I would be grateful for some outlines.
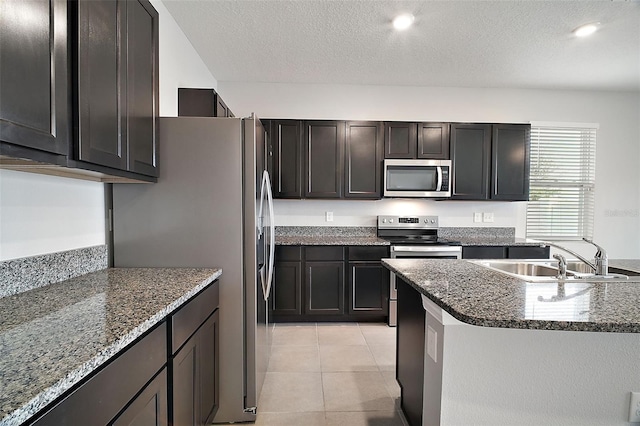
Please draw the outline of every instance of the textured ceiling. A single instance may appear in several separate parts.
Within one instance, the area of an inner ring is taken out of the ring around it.
[[[564,89],[640,90],[640,0],[591,1],[543,1],[521,0],[486,1],[353,1],[302,0],[294,1],[274,1],[162,0],[218,81],[398,85],[425,86],[537,88]],[[413,27],[404,32],[394,32],[389,21],[399,12],[412,12],[416,18]],[[581,39],[574,37],[570,31],[583,23],[599,21],[602,27],[594,36]]]

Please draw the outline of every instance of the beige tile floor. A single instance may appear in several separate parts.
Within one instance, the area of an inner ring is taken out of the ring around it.
[[[381,323],[277,323],[274,328],[272,354],[259,402],[257,419],[255,425],[262,426],[407,426],[399,408],[400,389],[395,379],[395,329]]]

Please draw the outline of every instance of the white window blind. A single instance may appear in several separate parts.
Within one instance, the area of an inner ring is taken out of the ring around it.
[[[595,171],[596,127],[557,127],[543,126],[537,127],[532,125],[531,133],[530,182],[530,200],[527,206],[527,237],[551,240],[573,240],[593,237]]]

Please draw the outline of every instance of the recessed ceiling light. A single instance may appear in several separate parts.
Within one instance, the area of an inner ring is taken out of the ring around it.
[[[403,14],[396,16],[393,20],[393,25],[396,30],[404,30],[411,26],[415,19],[415,17],[411,14]]]
[[[585,37],[590,35],[597,31],[599,24],[599,22],[593,22],[595,23],[590,23],[580,26],[573,30],[573,33],[578,37]]]

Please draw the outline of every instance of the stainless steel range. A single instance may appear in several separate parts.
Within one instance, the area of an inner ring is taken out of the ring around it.
[[[396,216],[384,215],[378,216],[377,227],[377,236],[391,242],[390,253],[390,258],[437,258],[460,259],[462,254],[461,246],[451,242],[438,241],[438,216]],[[389,314],[389,326],[397,326],[397,291],[395,274],[391,272],[390,283]]]

